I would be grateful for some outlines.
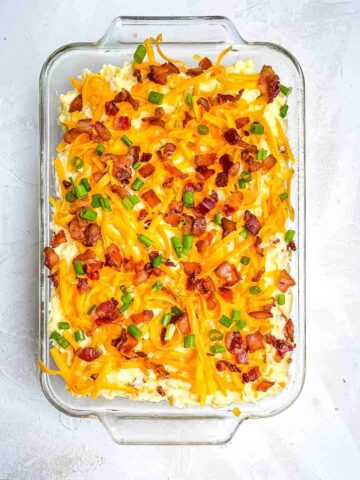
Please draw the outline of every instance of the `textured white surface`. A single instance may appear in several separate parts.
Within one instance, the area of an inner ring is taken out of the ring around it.
[[[360,62],[360,3],[355,0],[347,2],[323,1],[228,1],[214,2],[210,0],[157,1],[35,0],[0,0],[1,31],[0,36],[0,198],[1,210],[0,289],[1,301],[0,334],[0,479],[33,479],[40,480],[67,479],[178,480],[298,479],[313,480],[358,479],[360,470],[360,418],[359,413],[360,387],[359,364],[360,357],[359,288],[360,237],[358,143],[356,139],[360,132],[359,110]],[[65,43],[94,40],[100,37],[114,16],[121,15],[223,14],[230,17],[246,39],[270,41],[287,47],[299,60],[305,73],[307,94],[308,316],[308,347],[307,378],[302,395],[290,409],[277,417],[243,423],[231,444],[225,447],[121,447],[112,443],[101,424],[95,420],[66,418],[49,405],[39,388],[36,365],[38,327],[37,308],[38,179],[39,173],[38,137],[38,77],[41,66],[49,53]]]

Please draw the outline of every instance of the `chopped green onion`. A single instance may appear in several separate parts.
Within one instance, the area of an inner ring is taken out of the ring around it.
[[[240,263],[244,265],[249,265],[250,261],[250,258],[246,256],[242,256],[240,260]]]
[[[193,95],[191,94],[187,94],[185,101],[187,105],[191,106],[193,101]]]
[[[248,232],[247,228],[244,228],[240,233],[241,236],[246,239],[247,237],[248,239],[249,234],[249,230]]]
[[[92,196],[91,206],[94,208],[97,208],[101,206],[100,200],[102,199],[102,194],[98,193],[93,195]]]
[[[153,240],[148,237],[147,236],[143,234],[139,234],[138,236],[138,240],[146,246],[146,247],[150,247],[153,242]]]
[[[129,147],[131,146],[133,142],[124,134],[121,138],[121,139],[125,145]]]
[[[77,170],[81,169],[84,165],[84,163],[82,159],[80,157],[76,156],[74,157],[73,157],[71,161],[71,165]]]
[[[130,198],[131,197],[126,197],[122,199],[122,203],[128,210],[132,210],[134,207],[134,205]]]
[[[58,322],[57,327],[58,329],[63,330],[70,329],[70,324],[67,322]]]
[[[243,171],[241,174],[241,178],[246,182],[250,182],[252,180],[252,176],[251,172],[247,171]]]
[[[285,296],[284,294],[281,294],[277,295],[277,301],[278,305],[284,305],[285,303]]]
[[[286,243],[289,243],[293,241],[295,235],[295,231],[293,230],[288,230],[285,234],[284,239]]]
[[[171,323],[167,325],[165,334],[164,336],[164,340],[167,341],[171,340],[175,332],[176,328],[175,324],[171,324]]]
[[[279,113],[281,118],[285,118],[287,114],[288,110],[288,105],[286,104],[284,105],[280,108]]]
[[[83,341],[85,338],[85,336],[83,330],[79,330],[77,331],[76,331],[74,335],[75,335],[75,340],[79,342],[79,341]]]
[[[137,170],[136,169],[141,165],[140,161],[137,161],[132,164],[133,169]]]
[[[214,219],[214,223],[217,225],[221,226],[222,224],[222,219],[221,214],[217,212],[216,214],[215,212]]]
[[[143,187],[144,183],[141,179],[137,178],[136,178],[133,183],[132,185],[132,189],[136,191],[138,191]]]
[[[195,335],[193,334],[189,334],[184,336],[184,348],[193,348],[195,345]]]
[[[181,257],[181,253],[182,247],[180,238],[178,236],[174,236],[172,237],[171,238],[171,242],[176,254],[177,258],[179,258]]]
[[[201,135],[207,135],[209,134],[209,130],[208,126],[201,124],[199,124],[197,128],[198,133]]]
[[[152,263],[154,267],[159,267],[164,261],[163,256],[161,255],[159,255],[153,259]]]
[[[134,206],[140,202],[139,198],[134,194],[132,196],[131,194],[128,198],[130,201]]]
[[[84,271],[81,262],[77,261],[78,262],[73,263],[73,267],[76,274],[77,275],[84,275]]]
[[[237,321],[236,326],[235,324],[235,329],[236,331],[240,331],[244,329],[246,325],[246,321],[241,319],[242,320]]]
[[[68,342],[69,341],[57,332],[55,331],[51,334],[50,339],[51,339],[55,340],[61,347],[65,349],[69,347],[70,343]]]
[[[288,198],[288,196],[287,192],[284,192],[280,194],[279,197],[282,203],[284,201]]]
[[[263,149],[260,149],[257,153],[257,159],[260,160],[265,160],[267,156],[267,150]]]
[[[228,317],[224,315],[222,315],[219,321],[220,321],[221,324],[228,328],[230,328],[231,324],[232,324],[233,320]]]
[[[128,326],[127,330],[130,335],[134,338],[139,339],[137,338],[141,338],[142,334],[141,330],[136,326],[136,325],[132,324]]]
[[[226,349],[223,345],[217,344],[210,346],[210,352],[214,354],[223,353],[227,352],[226,351]]]
[[[172,316],[173,315],[182,315],[183,312],[182,311],[178,306],[173,306],[171,309]]]
[[[83,178],[82,180],[81,178],[81,184],[84,186],[87,191],[91,191],[91,186],[89,180],[87,178]]]
[[[155,292],[159,291],[162,288],[163,284],[161,280],[157,280],[152,286],[152,291]]]
[[[240,320],[241,313],[240,310],[233,310],[231,315],[231,319],[234,321],[236,320],[236,321]]]
[[[135,51],[134,55],[134,59],[135,63],[139,64],[142,63],[145,57],[146,53],[146,49],[144,45],[142,44],[140,44]]]
[[[70,176],[69,179],[70,182],[72,187],[74,188],[75,186],[72,176]]]
[[[281,84],[280,85],[279,87],[281,92],[282,93],[286,96],[288,96],[292,91],[292,87],[287,87]]]
[[[105,146],[103,144],[99,144],[95,149],[95,151],[98,156],[102,156],[102,154],[103,154],[105,150]]]
[[[81,217],[90,221],[94,221],[97,217],[97,213],[93,210],[85,207],[80,211],[80,215]]]
[[[249,290],[250,294],[255,295],[259,294],[260,292],[261,294],[261,288],[258,286],[253,286],[249,287]]]
[[[94,304],[88,309],[87,314],[88,315],[90,315],[95,308],[96,308],[96,304]]]
[[[192,191],[187,191],[183,193],[183,202],[186,207],[189,207],[194,205],[194,192]]]
[[[253,134],[263,134],[264,132],[264,126],[261,124],[257,122],[253,122],[250,126],[250,132]]]
[[[50,336],[50,339],[52,339],[56,341],[57,342],[61,337],[62,336],[58,333],[60,332],[54,331],[53,331]]]
[[[221,330],[215,329],[211,329],[208,333],[208,334],[210,341],[221,341],[223,338],[223,334],[219,331]]]
[[[240,189],[246,189],[246,184],[247,182],[243,179],[239,179],[238,182]]]
[[[125,303],[118,309],[120,313],[123,313],[130,307],[131,303]]]
[[[123,304],[129,304],[133,301],[133,297],[128,293],[126,293],[122,295],[121,300]]]
[[[170,322],[172,317],[172,314],[168,312],[164,314],[162,320],[161,319],[161,323],[163,326],[167,326]]]
[[[148,95],[148,101],[155,104],[160,105],[163,103],[164,95],[162,93],[154,91],[150,91]]]
[[[72,203],[76,200],[76,197],[73,191],[72,190],[68,191],[65,195],[65,198],[67,202]]]
[[[103,210],[106,211],[112,211],[111,205],[110,203],[110,199],[106,197],[104,197],[100,199],[100,204]]]
[[[190,234],[187,233],[183,235],[183,245],[182,252],[180,252],[184,255],[188,255],[190,252],[192,248],[193,244],[193,236]]]
[[[81,185],[75,186],[74,191],[75,191],[75,195],[78,199],[82,199],[86,197],[87,195],[87,191],[83,184],[79,184]]]

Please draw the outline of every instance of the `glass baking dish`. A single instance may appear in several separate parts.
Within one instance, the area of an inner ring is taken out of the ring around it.
[[[85,67],[97,72],[105,62],[120,65],[126,60],[131,59],[137,44],[147,37],[163,33],[163,48],[170,57],[193,63],[192,55],[197,54],[214,59],[225,48],[232,44],[232,49],[223,60],[226,65],[240,59],[252,58],[258,72],[265,63],[271,65],[279,75],[283,84],[293,86],[293,91],[289,98],[288,135],[296,161],[291,199],[297,215],[293,227],[298,233],[297,250],[293,255],[291,273],[298,283],[293,291],[294,299],[292,314],[297,347],[293,353],[288,386],[278,395],[253,403],[239,405],[241,415],[235,416],[233,412],[234,405],[223,408],[202,407],[178,409],[164,403],[138,402],[122,398],[104,399],[76,398],[67,391],[61,378],[41,372],[40,377],[42,388],[46,397],[60,411],[69,415],[83,417],[96,417],[104,424],[114,441],[123,444],[223,444],[231,439],[239,426],[245,419],[271,416],[281,412],[290,406],[300,394],[304,380],[305,364],[305,174],[304,151],[304,80],[300,65],[288,51],[274,44],[255,42],[246,42],[240,35],[231,21],[224,17],[117,17],[111,24],[104,36],[97,42],[66,45],[51,54],[43,66],[40,77],[41,207],[40,244],[40,357],[45,364],[54,367],[49,354],[48,321],[50,290],[48,273],[43,266],[42,252],[44,247],[49,244],[51,219],[52,214],[48,197],[55,194],[55,179],[53,161],[61,133],[57,123],[59,94],[69,89],[68,76],[80,74]]]

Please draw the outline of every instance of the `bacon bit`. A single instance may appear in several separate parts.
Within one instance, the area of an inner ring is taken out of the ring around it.
[[[217,159],[216,153],[206,153],[208,154],[196,155],[195,158],[195,165],[198,167],[203,166],[207,167],[214,164],[216,161],[216,157]]]
[[[241,364],[247,364],[249,363],[246,351],[242,348],[235,348],[234,351],[235,359],[236,363]]]
[[[241,278],[240,274],[239,273],[236,269],[234,265],[226,261],[224,261],[215,269],[215,273],[220,279],[224,279],[227,281],[222,285],[226,287],[231,286],[232,286],[239,282]]]
[[[134,274],[133,281],[134,285],[138,285],[147,281],[149,277],[149,274],[144,267],[144,265],[142,265],[142,267],[137,266],[135,269],[136,269],[135,276]],[[140,264],[143,264],[143,262],[140,262]]]
[[[91,223],[85,228],[84,233],[84,238],[83,245],[89,247],[94,246],[98,239],[100,238],[101,234],[101,230],[100,226],[94,223]]]
[[[242,375],[242,379],[243,383],[246,383],[253,382],[258,379],[261,375],[261,373],[259,367],[255,367],[251,369],[246,373],[243,373]]]
[[[218,200],[217,194],[214,192],[209,196],[211,197],[205,197],[195,208],[195,212],[199,215],[204,216],[214,208]]]
[[[228,174],[229,171],[233,165],[234,164],[229,154],[225,154],[220,157],[219,162],[221,166],[224,173]]]
[[[224,287],[219,287],[218,291],[222,298],[229,303],[233,303],[234,301],[233,295],[233,291],[228,288]]]
[[[167,212],[169,213],[165,213],[164,217],[163,217],[165,222],[170,225],[174,227],[177,227],[180,223],[182,219],[181,215],[171,212]]]
[[[194,77],[199,75],[203,73],[204,71],[204,69],[200,67],[194,67],[196,68],[191,68],[186,70],[186,75],[191,76],[189,77]]]
[[[250,123],[250,118],[248,117],[241,117],[235,120],[235,122],[236,128],[238,129],[242,128],[246,125]]]
[[[75,218],[69,225],[69,231],[72,239],[81,243],[85,240],[85,237],[84,232],[85,228],[89,223],[87,220],[79,218]]]
[[[146,162],[150,161],[151,157],[152,159],[152,154],[150,153],[143,152],[141,157],[140,162]]]
[[[133,75],[137,80],[139,83],[143,83],[143,80],[141,71],[138,69],[133,69]]]
[[[255,172],[261,169],[263,166],[262,162],[256,161],[251,156],[248,162],[248,171],[251,172]]]
[[[99,171],[92,173],[92,178],[95,183],[98,183],[104,175],[105,174]]]
[[[277,162],[276,158],[272,155],[270,155],[266,157],[266,158],[262,163],[262,169],[266,171],[270,170],[271,169],[275,166]]]
[[[115,298],[111,298],[111,299],[101,303],[95,308],[91,314],[91,316],[97,325],[100,325],[113,322],[119,317],[119,312],[117,307],[119,302]]]
[[[61,230],[54,234],[51,240],[51,247],[54,248],[55,248],[61,244],[67,242],[64,230]]]
[[[167,83],[167,77],[172,74],[176,74],[180,73],[179,69],[172,63],[170,62],[166,62],[166,63],[159,65],[150,65],[150,71],[148,75],[147,76],[149,79],[155,83],[159,84],[164,85]]]
[[[234,353],[234,351],[243,348],[243,339],[240,333],[238,332],[231,331],[226,333],[225,338],[225,345],[227,349],[230,353]]]
[[[129,191],[124,187],[117,185],[113,184],[109,187],[112,192],[116,194],[122,199],[127,198],[125,197],[129,196]]]
[[[233,221],[226,218],[222,218],[221,222],[221,226],[223,231],[222,236],[222,238],[225,238],[227,235],[236,230],[237,226],[236,222]]]
[[[109,130],[103,123],[104,122],[96,121],[94,127],[97,133],[103,141],[107,141],[111,139],[111,134]]]
[[[177,326],[180,332],[184,335],[191,333],[191,328],[188,316],[185,312],[181,317],[176,323]]]
[[[238,209],[238,207],[234,207],[228,204],[224,204],[222,208],[222,212],[223,212],[225,216],[229,216],[235,213]]]
[[[82,119],[78,121],[77,128],[83,133],[91,134],[93,129],[92,120],[90,119]]]
[[[256,386],[256,390],[259,391],[265,392],[274,385],[274,382],[269,381],[265,380],[263,380]]]
[[[163,127],[165,126],[165,122],[161,118],[164,114],[164,110],[162,107],[159,107],[155,108],[154,116],[146,117],[145,117],[141,120],[144,122],[148,122],[150,125]]]
[[[290,276],[286,270],[282,270],[280,273],[277,283],[277,286],[280,291],[284,293],[291,287],[295,285],[296,283],[292,277]]]
[[[139,106],[139,102],[134,99],[131,95],[126,89],[122,89],[115,97],[113,101],[116,103],[127,102],[131,104],[134,109],[134,110],[138,110]]]
[[[215,182],[216,186],[219,187],[223,187],[227,186],[228,182],[228,174],[224,172],[219,172],[216,177]]]
[[[246,339],[247,347],[250,352],[254,352],[260,349],[264,349],[263,335],[258,331],[252,334],[246,335]]]
[[[99,280],[100,276],[100,274],[98,270],[94,270],[96,271],[91,271],[86,273],[88,278],[91,280],[95,281]]]
[[[191,232],[193,236],[199,236],[203,234],[206,230],[206,227],[207,225],[205,217],[198,217],[194,219],[194,221]]]
[[[194,192],[198,192],[202,191],[204,185],[203,182],[199,182],[195,184],[192,182],[187,182],[184,187],[183,192],[192,191]]]
[[[180,262],[183,266],[184,268],[184,272],[187,276],[191,276],[192,274],[199,275],[197,274],[201,273],[201,267],[200,263],[192,262]]]
[[[45,247],[44,252],[44,264],[48,269],[52,270],[57,263],[59,262],[59,258],[56,252],[50,247]]]
[[[78,357],[83,360],[87,362],[91,362],[95,360],[101,356],[102,352],[99,350],[93,347],[87,347],[83,348],[80,348],[75,352]]]
[[[166,160],[167,159],[171,157],[173,152],[175,152],[176,148],[176,145],[172,143],[165,143],[161,148],[162,152],[161,156],[164,156]]]
[[[68,180],[63,180],[62,183],[65,189],[68,190],[71,186],[71,182],[67,181]]]
[[[105,161],[110,160],[114,161],[113,162],[112,175],[123,184],[129,183],[129,178],[131,178],[132,174],[131,166],[133,162],[133,156],[128,154],[123,156],[115,155],[105,155],[104,159]]]
[[[178,178],[183,180],[183,179],[187,178],[188,174],[184,173],[176,167],[173,165],[166,163],[163,164],[163,165],[166,171],[167,170],[173,177]]]
[[[71,128],[64,134],[64,138],[63,136],[65,142],[70,144],[71,143],[82,133],[78,128]]]
[[[144,322],[150,321],[153,317],[154,316],[153,311],[149,310],[144,310],[143,312],[135,314],[130,315],[129,320],[136,325],[137,325]]]
[[[291,319],[288,319],[286,322],[284,330],[285,330],[285,338],[291,341],[292,343],[294,340],[294,325]]]
[[[280,80],[271,66],[264,65],[261,70],[257,86],[261,93],[267,97],[267,103],[272,103],[273,101],[280,91]]]
[[[263,305],[262,308],[263,311],[270,312],[271,310],[275,305],[275,301],[276,300],[272,299],[272,303],[271,304]]]
[[[245,226],[250,233],[255,236],[260,232],[261,226],[256,216],[253,214],[248,210],[246,210],[244,216]]]
[[[81,94],[80,94],[72,100],[72,101],[69,108],[69,113],[72,113],[76,111],[81,111],[83,107],[82,96]]]
[[[261,278],[265,271],[265,268],[261,268],[252,278],[251,281],[254,282],[259,282]]]
[[[108,116],[114,116],[119,112],[119,108],[114,101],[107,101],[109,102],[105,102],[105,111]]]
[[[215,232],[213,231],[207,233],[206,237],[196,242],[196,247],[199,253],[203,253],[207,251],[209,248],[210,247],[215,235]]]
[[[74,257],[72,262],[75,263],[77,262],[86,263],[86,264],[94,261],[95,259],[96,261],[96,256],[94,252],[90,249],[86,249],[85,252]]]
[[[186,110],[184,115],[183,124],[183,128],[187,127],[186,126],[193,118],[187,110]]]
[[[183,224],[182,229],[184,233],[191,233],[195,218],[191,215],[184,214],[182,218],[183,222]]]
[[[206,298],[207,309],[211,311],[212,310],[216,310],[214,309],[218,308],[218,302],[214,294],[212,293],[211,293],[207,295]]]
[[[132,163],[139,161],[140,155],[140,147],[135,145],[129,147],[128,151],[128,155],[132,158]]]
[[[265,342],[273,346],[276,350],[277,354],[280,358],[284,357],[286,353],[292,351],[294,348],[294,346],[284,340],[280,339],[278,339],[274,336],[270,334],[268,334],[264,336]]]
[[[158,394],[162,396],[163,398],[166,394],[162,386],[158,385],[160,386],[157,386],[157,390]]]
[[[80,278],[78,279],[77,290],[78,290],[80,294],[84,293],[87,291],[91,290],[91,288],[88,282],[87,278]]]
[[[142,177],[146,178],[153,174],[155,170],[155,168],[153,165],[148,163],[149,164],[147,164],[143,166],[139,169],[139,173]]]
[[[169,378],[169,374],[163,365],[157,364],[147,359],[144,362],[144,364],[146,368],[154,370],[159,379]]]
[[[59,285],[59,273],[57,272],[55,273],[54,273],[48,276],[52,282],[53,286],[57,288]]]
[[[119,337],[115,338],[111,341],[111,345],[116,348],[119,349],[120,349],[121,346],[125,344],[127,340],[127,336],[126,329],[124,328],[122,328],[121,333]]]
[[[248,313],[251,317],[259,320],[263,320],[268,319],[273,317],[273,315],[272,313],[267,311],[262,310],[260,311],[253,311]]]
[[[207,294],[215,292],[215,285],[211,277],[208,276],[197,280],[196,287],[200,294]]]
[[[105,263],[99,260],[94,260],[96,261],[92,261],[86,264],[84,269],[88,277],[94,280],[94,278],[91,278],[91,274],[94,273],[98,273],[98,271],[102,269]]]
[[[215,174],[215,170],[209,168],[205,166],[200,166],[196,168],[197,176],[200,180],[204,180],[204,181],[208,179]]]
[[[145,219],[148,214],[147,210],[145,209],[141,209],[138,216],[138,221],[141,221]]]
[[[208,57],[204,57],[199,63],[199,67],[203,69],[203,70],[207,70],[208,69],[212,66],[212,62],[211,61]]]
[[[161,203],[160,199],[159,198],[156,194],[153,189],[143,193],[141,196],[146,203],[152,208]]]
[[[113,243],[106,248],[105,257],[105,266],[107,266],[113,268],[120,269],[121,266],[123,262],[123,256],[118,246]]]
[[[287,246],[287,250],[292,251],[296,251],[296,245],[294,241],[292,241],[288,243]]]
[[[195,290],[197,282],[196,275],[194,274],[192,274],[187,278],[185,288],[186,286],[186,290],[193,291]]]
[[[119,116],[115,118],[113,123],[114,129],[119,130],[129,130],[131,126],[131,119],[127,116]]]
[[[236,145],[241,147],[245,149],[246,149],[252,146],[246,142],[243,141],[238,133],[236,129],[232,128],[224,132],[224,136],[226,141],[231,145]]]
[[[217,371],[222,372],[226,370],[227,368],[228,362],[223,360],[220,360],[216,362],[216,367]]]
[[[197,100],[197,104],[204,107],[204,109],[208,112],[210,111],[210,107],[209,103],[207,99],[203,97],[201,97]]]

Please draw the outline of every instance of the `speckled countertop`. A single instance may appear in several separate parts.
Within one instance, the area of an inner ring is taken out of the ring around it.
[[[0,0],[0,205],[0,290],[1,300],[0,323],[0,480],[75,480],[79,479],[170,480],[268,480],[317,480],[358,479],[360,470],[360,375],[360,338],[359,303],[360,272],[359,155],[357,145],[360,132],[359,108],[360,72],[360,3],[356,1],[221,1],[218,5],[211,0],[147,1],[47,0]],[[222,14],[230,17],[246,39],[268,41],[280,44],[291,50],[301,63],[306,77],[307,100],[308,310],[308,354],[306,383],[302,395],[292,407],[277,417],[244,423],[231,443],[225,447],[127,447],[114,445],[100,422],[89,419],[73,419],[60,414],[44,398],[39,385],[36,365],[38,329],[37,302],[38,197],[39,171],[38,136],[38,75],[45,59],[55,48],[70,42],[95,40],[101,36],[113,18],[120,15]]]

